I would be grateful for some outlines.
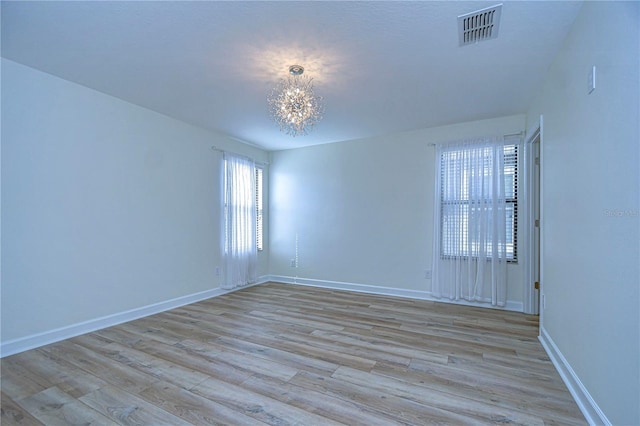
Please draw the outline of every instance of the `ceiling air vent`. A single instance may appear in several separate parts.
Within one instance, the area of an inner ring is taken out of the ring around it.
[[[497,38],[498,34],[502,5],[501,4],[470,13],[458,16],[458,23],[459,45],[463,46],[477,43],[481,41]]]

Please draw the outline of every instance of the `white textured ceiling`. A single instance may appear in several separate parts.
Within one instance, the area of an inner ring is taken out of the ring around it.
[[[196,2],[176,1],[72,2],[2,2],[2,56],[29,66],[196,125],[226,133],[233,137],[272,150],[300,147],[526,112],[579,10],[581,2],[504,1],[499,38],[474,45],[458,47],[456,16],[498,3],[482,1],[466,2],[403,1],[381,2]],[[303,64],[306,74],[315,79],[316,93],[325,98],[325,116],[310,135],[293,138],[282,133],[268,115],[266,96],[279,78],[286,77],[289,65]]]

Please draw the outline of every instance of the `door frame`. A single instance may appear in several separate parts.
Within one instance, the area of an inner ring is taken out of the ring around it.
[[[543,116],[541,115],[538,122],[533,125],[527,132],[524,139],[524,154],[522,162],[523,167],[524,205],[524,216],[522,233],[524,234],[524,257],[525,269],[523,283],[523,312],[527,314],[539,315],[544,305],[542,286],[542,252],[543,248],[542,239],[542,207],[543,181],[542,177],[543,151]],[[536,229],[535,222],[538,218],[538,245],[536,249]],[[534,196],[538,196],[538,211],[536,211],[536,203],[532,202]],[[536,279],[539,283],[539,289],[534,288]],[[535,163],[536,153],[539,160],[537,166]],[[538,145],[537,152],[534,145],[537,141]],[[536,167],[539,171],[536,176]]]

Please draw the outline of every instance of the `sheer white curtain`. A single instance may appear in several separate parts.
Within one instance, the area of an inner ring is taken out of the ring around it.
[[[224,152],[223,159],[223,247],[223,280],[221,284],[222,288],[231,289],[252,283],[257,280],[256,214],[255,195],[255,163],[250,159],[230,154]]]
[[[506,305],[507,225],[507,205],[505,197],[505,182],[504,165],[505,147],[504,138],[485,138],[445,144],[436,145],[436,168],[433,279],[432,293],[435,297],[489,303],[494,306]]]

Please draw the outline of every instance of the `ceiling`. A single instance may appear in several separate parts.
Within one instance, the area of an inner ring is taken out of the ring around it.
[[[561,46],[581,6],[581,2],[557,1],[504,1],[498,38],[463,47],[458,45],[457,16],[495,5],[498,1],[448,2],[425,1],[319,2],[170,1],[76,2],[72,1],[2,2],[2,56],[23,64],[178,119],[225,134],[269,150],[287,149],[521,113],[525,113],[549,66]],[[306,74],[314,79],[316,94],[324,97],[325,115],[310,135],[294,137],[281,133],[269,115],[266,97],[279,78],[285,78],[291,64],[304,65]]]

